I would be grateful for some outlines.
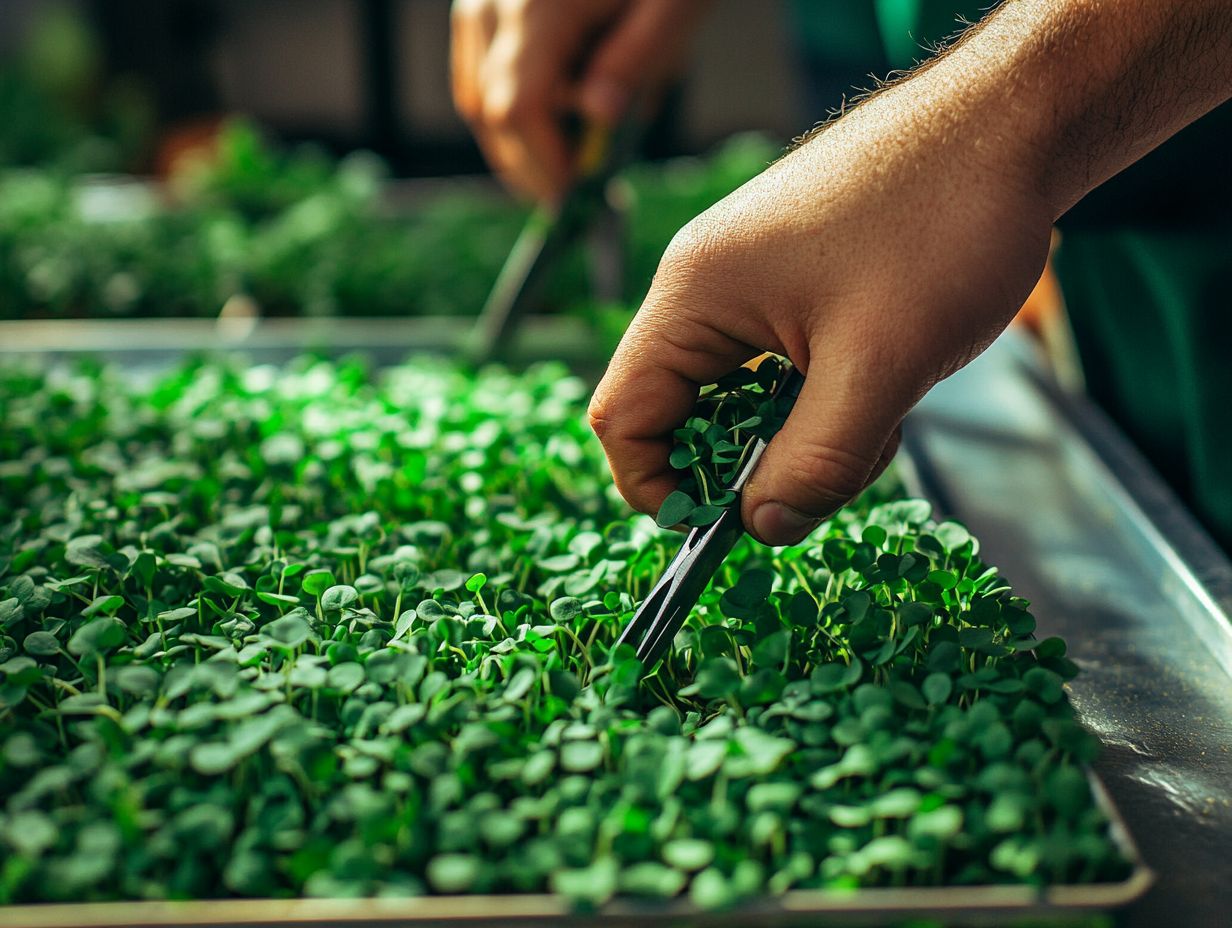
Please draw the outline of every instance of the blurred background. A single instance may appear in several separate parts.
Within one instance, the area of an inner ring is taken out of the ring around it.
[[[441,0],[3,0],[0,11],[0,319],[218,316],[425,316],[470,314],[480,306],[527,212],[482,176],[486,166],[450,99],[448,73],[449,2]],[[645,164],[627,172],[628,259],[612,332],[646,288],[663,247],[681,224],[763,168],[792,136],[810,124],[793,63],[789,3],[717,2],[700,36],[692,70],[674,89],[644,143]],[[544,296],[545,308],[597,313],[581,255],[566,261]]]
[[[151,170],[167,166],[160,159],[170,138],[184,139],[224,114],[244,114],[284,141],[311,140],[337,155],[362,147],[379,154],[399,177],[482,171],[482,160],[450,101],[448,77],[449,0],[6,0],[0,7],[0,51],[3,79],[2,105],[10,120],[2,150],[5,161],[25,163],[64,158],[93,169]],[[785,3],[719,0],[706,21],[693,68],[674,103],[674,117],[652,139],[657,155],[699,152],[736,131],[755,129],[786,139],[801,129],[800,91],[794,82]]]

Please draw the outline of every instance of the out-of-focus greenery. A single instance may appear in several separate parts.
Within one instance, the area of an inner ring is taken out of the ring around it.
[[[37,10],[17,50],[0,63],[0,166],[49,166],[68,171],[114,171],[138,161],[151,140],[154,120],[153,104],[145,88],[131,77],[105,79],[102,69],[103,52],[97,35],[75,7],[49,3]]]
[[[336,162],[311,147],[283,154],[266,145],[252,128],[237,123],[224,130],[215,160],[179,174],[165,190],[108,187],[64,169],[11,169],[0,173],[0,318],[171,316],[213,316],[237,293],[254,299],[264,315],[393,315],[476,313],[525,218],[527,209],[487,189],[453,189],[412,208],[395,209],[386,201],[384,168],[375,157],[360,152]],[[634,300],[645,291],[664,247],[682,224],[761,170],[777,151],[764,139],[741,136],[707,157],[630,168],[622,182],[629,206],[627,296]],[[577,307],[591,302],[584,257],[580,250],[566,261],[545,293],[545,305],[554,309]]]

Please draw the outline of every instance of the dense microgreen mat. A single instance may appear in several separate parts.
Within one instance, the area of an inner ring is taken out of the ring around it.
[[[928,504],[875,490],[793,550],[740,543],[656,674],[640,684],[637,662],[608,648],[679,540],[622,507],[582,418],[586,389],[559,366],[470,374],[444,361],[416,361],[375,373],[359,363],[303,360],[281,368],[197,362],[142,381],[110,368],[0,369],[0,900],[13,901],[185,897],[527,892],[553,891],[590,905],[618,894],[688,898],[707,908],[796,888],[1101,881],[1125,874],[1082,770],[1096,744],[1077,724],[1062,685],[1076,670],[1059,639],[1033,639],[1034,621],[959,524],[931,522]]]

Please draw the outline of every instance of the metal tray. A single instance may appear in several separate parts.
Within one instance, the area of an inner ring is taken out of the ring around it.
[[[1129,905],[1131,919],[1154,880],[1152,869],[1132,842],[1129,827],[1094,772],[1091,786],[1110,819],[1112,836],[1133,868],[1127,880],[1116,883],[1053,886],[1042,889],[1005,885],[836,891],[798,891],[726,912],[699,912],[683,901],[660,906],[618,901],[596,913],[578,914],[558,897],[536,895],[352,900],[223,900],[19,906],[0,908],[0,924],[12,928],[50,928],[54,926],[321,925],[587,924],[632,925],[636,923],[732,926],[809,924],[888,924],[921,917],[957,924],[1073,923]],[[414,351],[454,351],[467,320],[414,319],[410,320],[265,320],[242,332],[219,331],[214,322],[199,320],[147,320],[119,323],[0,323],[0,359],[24,355],[60,358],[92,353],[127,363],[166,364],[188,352],[237,349],[259,361],[276,361],[306,350],[366,353],[381,361],[394,361]],[[1017,350],[994,350],[985,361],[946,384],[940,399],[929,398],[908,423],[906,469],[919,492],[970,523],[990,553],[1006,534],[1006,525],[982,526],[954,489],[966,480],[964,463],[944,453],[956,434],[972,439],[980,424],[968,406],[989,394],[971,390],[990,369],[1030,396],[1034,414],[1045,408],[1043,431],[1057,437],[1062,416],[1042,379]],[[554,358],[571,344],[582,363],[597,369],[593,342],[577,320],[535,320],[525,341],[530,346],[550,346]],[[1004,437],[1016,429],[1009,417],[998,426],[995,445],[1018,454],[1022,448]],[[1099,459],[1082,437],[1065,434],[1083,458]],[[1015,519],[1033,518],[1020,493],[1006,494],[1019,502]],[[1102,726],[1088,717],[1082,699],[1075,699],[1081,715],[1102,736]],[[1154,844],[1158,822],[1142,823],[1138,833],[1151,833]],[[1186,565],[1174,557],[1163,565],[1179,574]],[[1041,623],[1045,628],[1052,619],[1045,599]],[[1015,579],[996,553],[988,558]],[[1218,578],[1218,569],[1202,570],[1207,582]],[[1110,483],[1106,489],[1128,495],[1123,486]],[[1219,638],[1213,632],[1203,637],[1212,646]],[[1227,924],[1192,920],[1186,925]],[[1170,865],[1164,878],[1176,877]]]
[[[358,352],[379,364],[395,364],[413,353],[456,354],[462,349],[476,318],[461,315],[383,318],[331,317],[279,318],[175,318],[95,320],[56,319],[38,320],[0,320],[0,360],[27,355],[56,361],[92,355],[126,365],[163,366],[187,355],[238,352],[260,362],[283,362],[306,352],[335,356]],[[560,359],[582,367],[582,374],[601,369],[606,359],[599,334],[583,319],[572,316],[530,316],[523,320],[508,353],[510,363],[521,364],[539,360]]]
[[[1009,334],[969,367],[934,389],[907,421],[903,443],[927,493],[944,512],[962,520],[982,542],[982,553],[1032,604],[1041,635],[1062,635],[1083,672],[1066,688],[1081,720],[1104,744],[1095,769],[1132,832],[1142,841],[1145,861],[1158,876],[1154,887],[1123,914],[1128,928],[1229,928],[1232,916],[1232,564],[1110,420],[1082,396],[1061,391],[1026,343]]]

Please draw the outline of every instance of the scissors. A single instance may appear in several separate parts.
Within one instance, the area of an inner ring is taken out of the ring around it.
[[[669,647],[705,588],[745,530],[740,514],[739,496],[768,446],[767,440],[759,437],[746,448],[744,460],[728,488],[738,495],[714,523],[691,529],[680,549],[648,596],[642,603],[617,640],[616,645],[627,644],[633,647],[642,663],[643,674],[649,673]],[[805,378],[795,366],[788,366],[771,397],[795,403]]]
[[[620,247],[613,239],[611,223],[602,222],[614,212],[605,195],[610,180],[634,158],[647,125],[640,106],[633,106],[621,121],[612,127],[591,121],[581,127],[577,153],[578,176],[558,207],[540,206],[535,209],[522,230],[498,276],[469,337],[467,352],[472,362],[483,363],[503,355],[521,318],[532,308],[539,295],[539,285],[570,244],[593,227],[598,241],[608,248]],[[614,258],[599,263],[605,277],[621,276],[620,257],[600,254],[599,258]]]

